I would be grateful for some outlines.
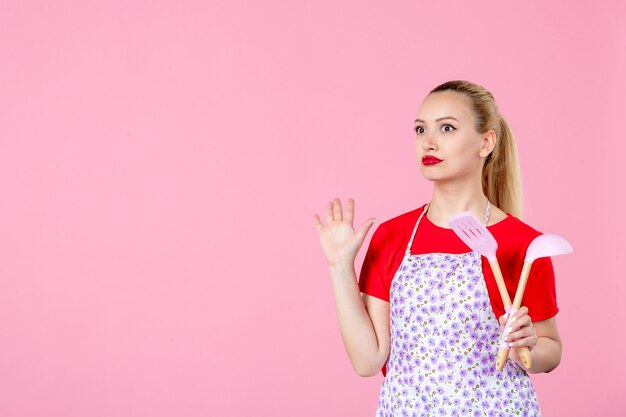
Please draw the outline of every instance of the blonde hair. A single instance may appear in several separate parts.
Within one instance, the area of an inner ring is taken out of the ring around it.
[[[514,136],[506,120],[500,115],[493,95],[482,86],[463,80],[452,80],[435,87],[430,93],[440,92],[448,90],[455,91],[463,94],[470,99],[472,112],[475,116],[476,124],[476,129],[480,134],[492,130],[496,133],[496,145],[486,159],[482,173],[482,187],[484,193],[491,203],[495,205],[505,212],[509,212],[516,217],[522,219],[522,192],[521,175]]]

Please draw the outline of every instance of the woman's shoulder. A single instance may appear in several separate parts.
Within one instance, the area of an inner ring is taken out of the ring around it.
[[[417,208],[403,212],[379,223],[377,228],[374,231],[372,239],[379,241],[384,241],[388,243],[396,242],[400,243],[408,239],[418,218],[422,212],[425,206],[425,204]]]
[[[543,234],[543,233],[526,222],[510,213],[506,212],[507,217],[499,223],[496,223],[496,227],[491,230],[495,236],[497,241],[520,247],[527,247],[533,239]]]
[[[392,232],[399,230],[404,230],[409,223],[413,226],[422,212],[426,204],[412,210],[404,212],[380,223],[379,228]]]

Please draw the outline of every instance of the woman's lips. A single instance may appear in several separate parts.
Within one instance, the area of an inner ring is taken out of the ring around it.
[[[424,156],[422,159],[423,166],[424,165],[434,165],[439,163],[443,161],[433,156]]]

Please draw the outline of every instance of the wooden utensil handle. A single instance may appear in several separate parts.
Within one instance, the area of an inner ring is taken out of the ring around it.
[[[521,305],[522,300],[526,285],[529,275],[532,263],[528,262],[524,262],[524,263],[520,279],[518,285],[513,303],[514,308],[519,309]]]
[[[513,306],[516,310],[520,308],[527,281],[531,270],[532,262],[524,262],[523,268],[514,299]],[[518,353],[523,363],[527,370],[532,366],[532,362],[530,352],[527,347],[523,347],[523,349],[519,349]]]
[[[500,294],[503,304],[505,308],[511,305],[511,302],[497,259],[494,259],[494,261],[490,263]],[[496,360],[496,369],[500,372],[503,368],[509,355],[509,349],[507,349],[500,347]],[[519,356],[526,368],[529,369],[531,364],[530,353],[526,346],[516,348]],[[521,296],[519,301],[521,304]]]
[[[506,287],[497,259],[494,259],[494,261],[490,262],[490,265],[500,293],[501,298],[505,307],[511,305],[511,301],[507,291]]]
[[[509,352],[509,349],[504,348],[500,347],[496,360],[496,368],[498,371],[502,371],[507,360]]]

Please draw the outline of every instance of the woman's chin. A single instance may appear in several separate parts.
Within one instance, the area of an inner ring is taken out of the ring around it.
[[[425,179],[434,183],[445,183],[449,181],[453,181],[454,179],[453,177],[442,175],[435,175],[429,174],[431,175],[426,174],[428,175],[423,175],[424,179]]]
[[[431,172],[425,172],[425,170],[422,170],[422,175],[426,180],[435,182],[440,180],[445,179],[445,176],[440,175],[436,175]]]

